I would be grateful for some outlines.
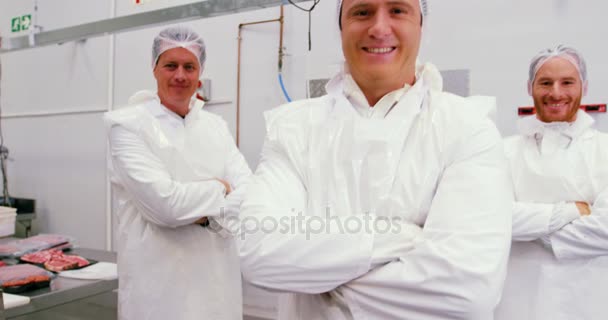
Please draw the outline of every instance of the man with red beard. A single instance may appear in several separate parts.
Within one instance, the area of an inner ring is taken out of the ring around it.
[[[520,135],[505,139],[505,149],[510,165],[515,195],[513,218],[513,244],[503,299],[496,313],[496,319],[554,319],[605,319],[605,298],[608,294],[608,256],[608,221],[608,135],[591,128],[595,120],[580,109],[580,103],[587,90],[587,70],[582,55],[573,48],[559,46],[541,52],[531,61],[528,89],[534,101],[536,115],[521,119],[518,124]]]
[[[327,96],[292,103],[265,113],[268,131],[260,162],[241,208],[243,219],[240,251],[243,275],[254,285],[280,292],[278,319],[299,320],[396,319],[491,320],[502,289],[510,242],[512,193],[501,138],[494,124],[487,116],[495,101],[489,98],[469,99],[443,92],[440,72],[431,63],[417,64],[422,28],[426,22],[427,0],[344,0],[337,3],[345,65],[343,70],[327,84]]]

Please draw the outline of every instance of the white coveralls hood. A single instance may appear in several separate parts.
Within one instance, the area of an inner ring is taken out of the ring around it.
[[[284,293],[280,298],[278,319],[302,320],[385,319],[437,319],[490,320],[502,287],[510,240],[510,213],[511,193],[500,136],[495,126],[487,117],[494,105],[491,98],[468,99],[441,92],[441,77],[434,66],[427,64],[418,68],[417,82],[410,88],[383,97],[391,100],[382,113],[366,118],[355,109],[344,92],[346,74],[341,73],[329,82],[327,96],[288,104],[266,113],[268,131],[260,163],[241,208],[241,216],[249,221],[270,220],[292,222],[291,227],[254,232],[255,226],[244,223],[244,236],[239,238],[243,276],[255,285]],[[391,246],[408,250],[406,255],[395,258]]]
[[[505,138],[505,152],[509,160],[516,201],[513,208],[513,243],[503,298],[496,313],[496,320],[519,319],[524,320],[535,319],[568,320],[572,319],[599,320],[605,318],[605,301],[608,294],[608,255],[608,169],[608,135],[591,128],[595,120],[579,109],[576,122],[571,123],[544,123],[532,116],[521,119],[518,124],[521,135]],[[575,204],[576,200],[586,202],[591,206],[591,215],[581,217]]]
[[[119,319],[169,319],[192,320],[205,318],[226,320],[241,319],[241,276],[234,237],[224,227],[230,227],[224,220],[225,216],[237,214],[245,184],[251,173],[244,159],[234,144],[225,122],[219,117],[203,110],[201,101],[193,99],[188,113],[184,119],[164,107],[155,93],[136,94],[131,101],[138,104],[106,114],[104,119],[110,136],[110,171],[113,190],[113,210],[116,220],[119,278]],[[234,190],[228,197],[224,197],[225,187],[213,178],[219,178],[229,182]],[[210,216],[211,226],[204,228],[194,222],[203,216]]]

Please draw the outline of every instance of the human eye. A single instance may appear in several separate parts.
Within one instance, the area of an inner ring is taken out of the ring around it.
[[[408,12],[406,8],[400,7],[395,7],[390,10],[391,14],[407,14]]]
[[[178,66],[174,63],[167,63],[163,66],[166,68],[170,69],[174,69]]]
[[[353,16],[358,17],[365,17],[370,15],[370,14],[369,10],[365,9],[358,9],[353,12]]]

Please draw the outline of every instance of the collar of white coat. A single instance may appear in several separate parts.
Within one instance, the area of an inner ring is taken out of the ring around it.
[[[554,122],[548,123],[540,121],[536,116],[529,116],[518,120],[517,126],[521,134],[525,136],[533,136],[537,134],[544,135],[545,132],[549,130],[561,133],[571,138],[578,137],[594,124],[595,120],[585,112],[581,110],[577,110],[577,117],[575,121],[571,123],[565,122]]]
[[[324,88],[330,96],[338,96],[343,95],[354,101],[355,108],[359,113],[363,112],[367,113],[370,107],[363,93],[348,71],[348,66],[344,64],[341,71],[330,80]],[[427,63],[416,66],[416,82],[413,87],[424,87],[436,91],[441,91],[443,88],[443,80],[439,71],[432,63]],[[406,83],[404,87],[388,93],[380,100],[387,98],[392,103],[388,103],[389,106],[400,99],[412,86]]]
[[[443,81],[440,73],[434,65],[430,63],[416,65],[416,83],[420,83],[420,79],[423,85],[434,91],[442,91],[443,85]],[[344,64],[342,70],[329,81],[326,86],[326,90],[329,95],[343,95],[353,94],[353,90],[360,90],[353,79],[352,83],[354,83],[357,89],[347,88],[347,77],[352,78],[349,73],[346,64]],[[403,93],[405,93],[410,86],[407,84],[401,89],[396,90],[401,92],[396,96],[396,100],[400,99]]]
[[[388,93],[381,98],[374,106],[370,106],[365,95],[353,78],[352,75],[347,73],[344,78],[344,95],[351,103],[354,108],[361,116],[371,118],[382,118],[386,116],[390,110],[412,86],[407,83],[401,88]]]
[[[128,101],[129,105],[146,105],[146,109],[155,117],[170,117],[187,124],[197,118],[198,118],[200,111],[204,105],[204,101],[197,99],[195,95],[191,99],[189,107],[189,111],[185,118],[183,118],[171,110],[167,108],[160,102],[160,98],[156,92],[149,90],[143,90],[137,92],[130,97]]]
[[[348,71],[346,63],[340,72],[330,80],[326,86],[326,90],[329,96],[332,97],[337,107],[336,111],[340,114],[344,112],[349,113],[354,110],[361,116],[365,117],[382,118],[386,117],[395,105],[403,98],[406,93],[410,92],[414,94],[418,93],[423,100],[429,90],[434,90],[441,91],[443,83],[440,73],[434,65],[428,63],[416,66],[416,81],[413,86],[405,83],[404,87],[388,93],[371,109],[365,96]],[[349,103],[338,103],[343,100]],[[377,108],[379,106],[379,110],[372,110]]]

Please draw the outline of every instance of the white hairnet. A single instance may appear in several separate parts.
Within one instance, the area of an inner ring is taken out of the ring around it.
[[[175,27],[170,27],[162,30],[154,39],[152,51],[152,68],[155,67],[161,54],[168,50],[175,48],[183,48],[191,52],[198,60],[200,64],[200,72],[202,72],[206,56],[205,44],[200,36],[190,28],[183,26],[177,26]]]
[[[580,53],[573,48],[561,45],[556,47],[543,50],[536,55],[531,61],[529,71],[528,90],[530,95],[532,95],[532,88],[536,75],[542,66],[549,60],[556,57],[562,58],[568,61],[574,65],[578,72],[582,83],[583,83],[583,95],[586,94],[587,88],[587,70],[585,61]]]
[[[421,16],[423,22],[424,20],[428,13],[428,9],[427,0],[419,0],[420,9],[421,11]],[[343,0],[337,0],[338,23],[341,30],[341,20],[342,8],[342,4]]]

